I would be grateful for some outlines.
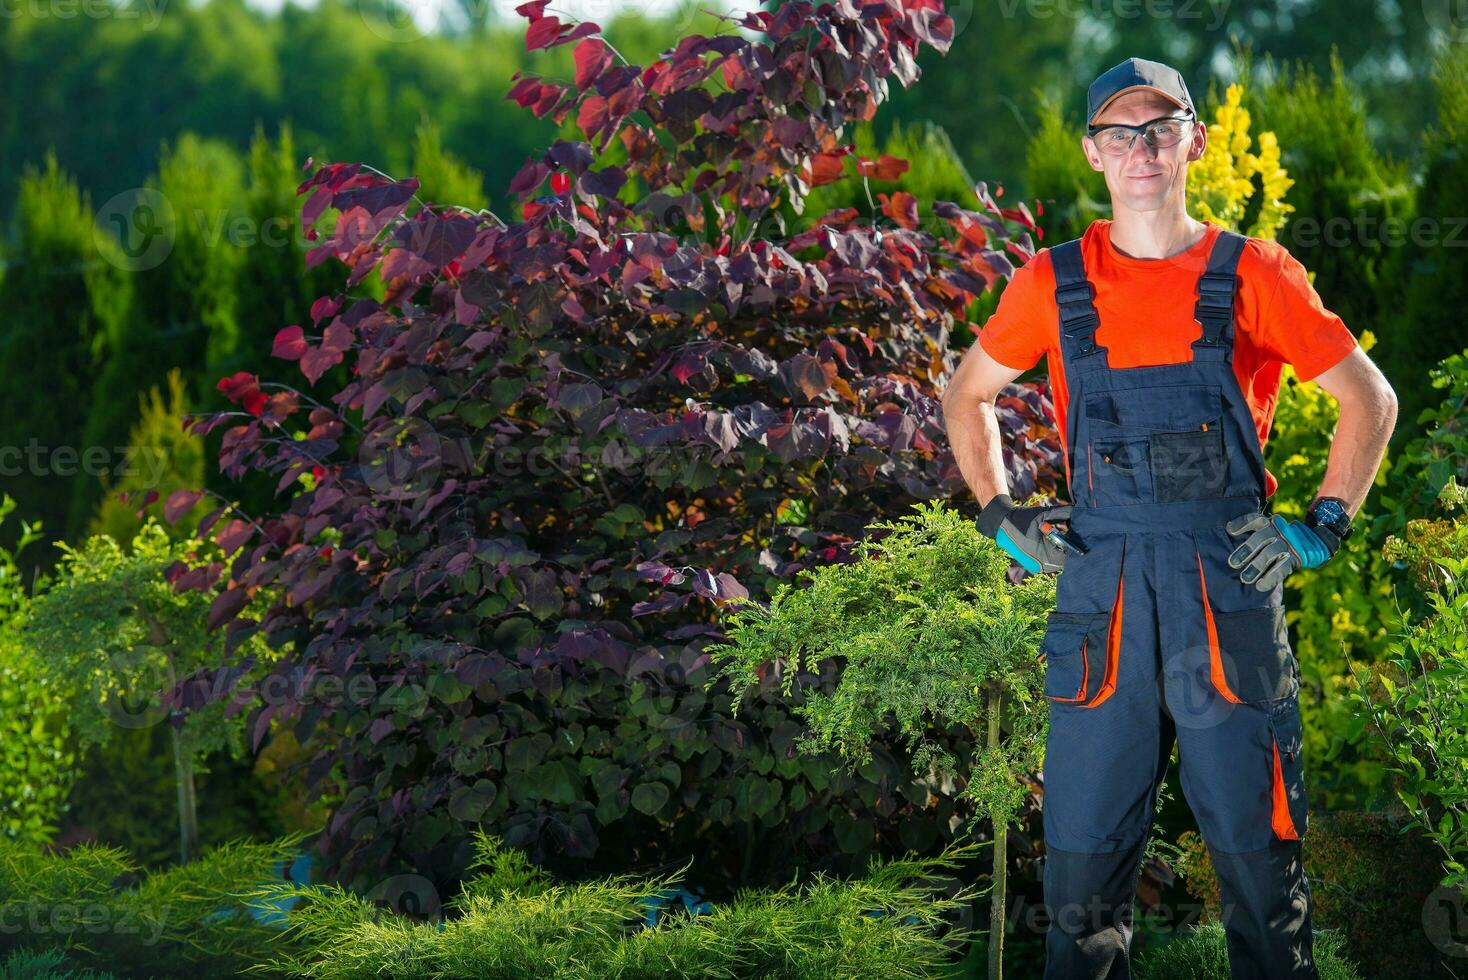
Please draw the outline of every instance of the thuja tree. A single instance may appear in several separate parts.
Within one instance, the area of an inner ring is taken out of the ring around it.
[[[687,37],[646,67],[625,64],[594,23],[563,23],[540,1],[522,5],[528,49],[574,44],[575,78],[518,77],[510,98],[576,131],[524,165],[508,191],[521,213],[506,217],[415,200],[416,180],[392,180],[359,163],[318,166],[302,184],[314,264],[336,257],[348,266],[347,288],[380,283],[376,298],[321,297],[309,325],[281,329],[274,353],[300,367],[301,389],[240,372],[219,385],[238,409],[197,418],[197,430],[225,430],[220,465],[228,475],[277,474],[280,511],[253,516],[233,544],[227,583],[214,600],[232,645],[258,632],[292,648],[278,670],[338,681],[339,698],[261,698],[251,728],[260,737],[287,723],[312,752],[301,778],[338,802],[321,844],[341,874],[396,860],[437,876],[468,867],[470,830],[482,823],[542,861],[650,864],[702,850],[705,872],[745,881],[898,843],[897,828],[945,828],[954,800],[932,808],[888,747],[857,775],[793,749],[800,728],[775,685],[753,695],[754,713],[735,718],[727,688],[704,689],[707,643],[720,637],[718,606],[812,565],[847,561],[869,518],[963,489],[942,435],[938,385],[955,364],[948,332],[980,295],[1032,254],[1028,208],[1001,208],[981,183],[972,202],[923,204],[900,190],[872,200],[873,207],[803,216],[804,197],[818,184],[901,173],[903,160],[860,158],[842,138],[874,113],[892,82],[913,83],[921,48],[947,49],[953,25],[935,0],[786,5],[728,22],[748,33]],[[1009,480],[1018,493],[1054,489],[1058,456],[1038,421],[1046,407],[1035,389],[1016,387],[999,408],[1017,462]],[[267,586],[283,597],[260,617],[234,613]],[[805,681],[831,684],[835,663]],[[195,689],[227,690],[204,672]]]

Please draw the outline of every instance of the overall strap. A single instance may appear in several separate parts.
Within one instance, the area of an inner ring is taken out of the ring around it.
[[[1105,367],[1107,349],[1096,345],[1094,335],[1099,322],[1099,316],[1094,306],[1095,288],[1086,277],[1079,239],[1073,239],[1050,248],[1050,254],[1056,282],[1055,298],[1059,311],[1060,348],[1069,375],[1092,364]]]
[[[1237,283],[1236,268],[1246,240],[1246,236],[1221,228],[1209,255],[1207,267],[1198,280],[1194,317],[1202,328],[1202,336],[1192,344],[1194,360],[1231,360],[1233,348],[1234,304]]]

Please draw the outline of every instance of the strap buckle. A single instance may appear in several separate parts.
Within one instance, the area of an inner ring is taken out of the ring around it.
[[[1082,280],[1078,282],[1056,288],[1055,295],[1057,304],[1063,307],[1075,303],[1093,301],[1096,294],[1094,286],[1087,280]]]
[[[1231,312],[1236,285],[1236,277],[1231,274],[1205,272],[1198,280],[1198,290],[1197,308]]]

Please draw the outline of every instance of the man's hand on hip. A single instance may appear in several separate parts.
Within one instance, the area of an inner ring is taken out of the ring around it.
[[[1228,566],[1238,571],[1241,581],[1266,593],[1297,569],[1318,567],[1334,556],[1341,543],[1327,529],[1311,527],[1300,521],[1288,521],[1279,515],[1269,516],[1259,510],[1230,520],[1225,526],[1231,536],[1242,541],[1227,557]]]
[[[994,540],[1030,573],[1059,572],[1064,565],[1065,551],[1046,539],[1042,521],[1052,522],[1069,521],[1072,505],[1016,507],[1008,494],[1000,493],[995,495],[984,507],[976,521],[978,528]]]

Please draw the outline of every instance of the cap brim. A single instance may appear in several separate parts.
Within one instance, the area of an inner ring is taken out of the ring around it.
[[[1170,102],[1182,109],[1192,111],[1188,106],[1169,93],[1153,86],[1143,85],[1135,85],[1121,90],[1111,96],[1088,118],[1088,125],[1094,125],[1095,119],[1109,107],[1112,103],[1125,94],[1136,91],[1151,91],[1165,98]]]

